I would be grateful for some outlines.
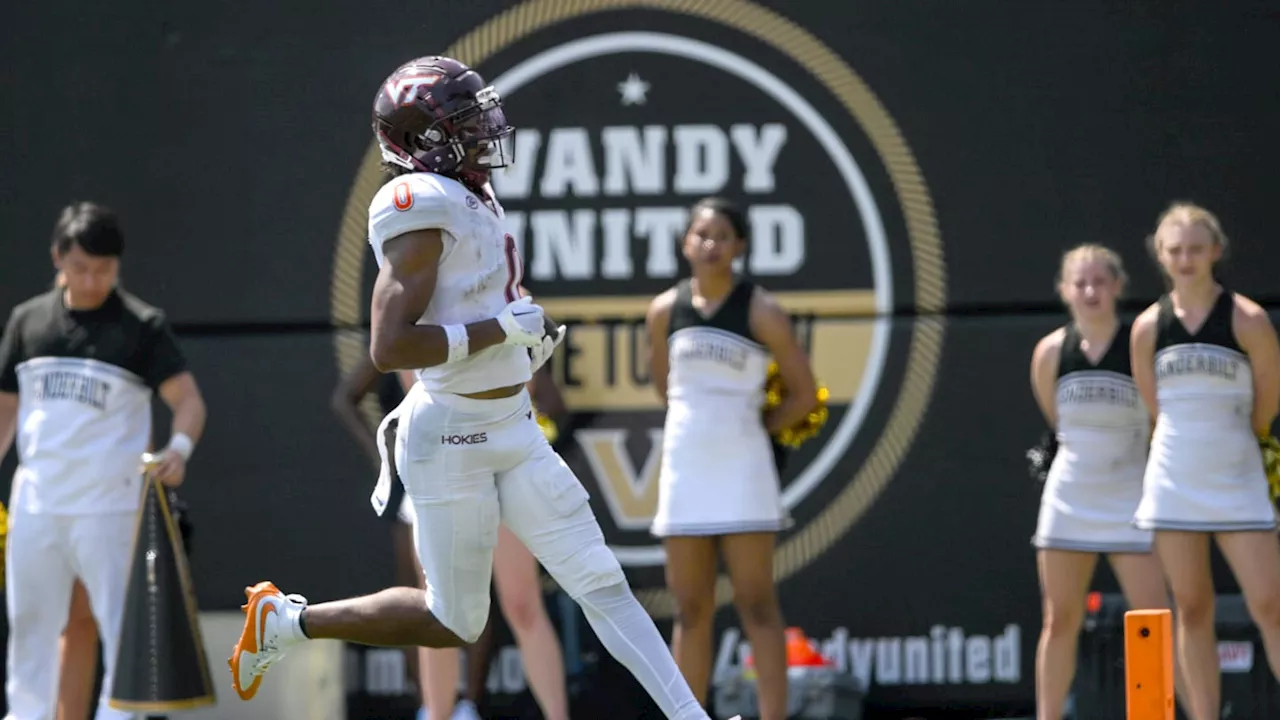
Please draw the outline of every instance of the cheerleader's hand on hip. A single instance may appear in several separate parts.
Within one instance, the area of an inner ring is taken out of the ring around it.
[[[504,344],[536,348],[540,347],[546,334],[543,309],[532,301],[531,297],[526,296],[510,303],[495,317],[505,334]]]

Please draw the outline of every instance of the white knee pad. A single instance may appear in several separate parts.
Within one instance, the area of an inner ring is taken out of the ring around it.
[[[616,557],[604,542],[602,536],[600,541],[585,547],[578,553],[568,556],[554,568],[547,568],[561,587],[571,598],[578,599],[593,590],[626,583],[626,577]]]
[[[426,602],[429,611],[447,629],[467,644],[475,643],[484,631],[490,615],[490,602],[488,594],[469,598],[459,597],[447,597],[428,588]]]
[[[566,464],[539,439],[541,448],[526,462],[498,481],[504,523],[516,534],[567,594],[576,599],[593,590],[624,582],[626,578],[617,559],[608,547],[591,507],[588,493]]]
[[[462,499],[452,503],[414,503],[414,531],[418,554],[427,586],[426,601],[427,608],[443,626],[467,643],[475,642],[483,631],[489,618],[492,559],[498,533],[498,508],[496,493],[486,497]]]

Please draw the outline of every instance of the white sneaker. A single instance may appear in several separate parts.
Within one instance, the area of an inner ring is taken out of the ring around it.
[[[264,581],[245,589],[247,603],[240,608],[247,614],[243,630],[228,661],[231,671],[234,688],[241,699],[247,701],[254,697],[262,681],[262,676],[271,665],[285,655],[286,648],[302,639],[295,636],[287,618],[290,613],[296,613],[307,604],[306,598],[296,594],[285,596],[270,582]]]
[[[479,714],[477,709],[473,702],[467,699],[461,699],[455,704],[455,708],[451,716],[450,720],[483,720]]]

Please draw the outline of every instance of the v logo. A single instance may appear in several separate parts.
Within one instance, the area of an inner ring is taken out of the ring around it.
[[[662,450],[662,428],[648,429],[650,445],[642,467],[638,473],[626,447],[627,438],[631,431],[624,429],[584,429],[576,432],[576,439],[583,450],[599,488],[604,496],[617,527],[623,530],[643,530],[648,528],[657,510]]]

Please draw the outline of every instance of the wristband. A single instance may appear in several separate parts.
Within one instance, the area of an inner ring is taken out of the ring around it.
[[[167,449],[173,451],[183,458],[184,462],[189,459],[194,450],[194,442],[188,435],[180,432],[172,434]]]
[[[465,325],[445,325],[443,328],[446,334],[448,343],[448,351],[447,362],[454,362],[459,361],[465,358],[469,355],[469,337]]]

